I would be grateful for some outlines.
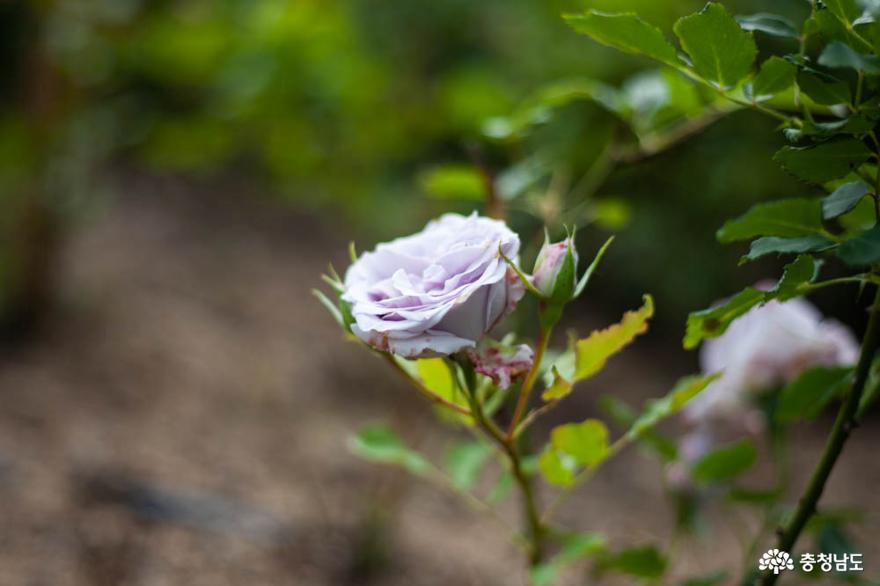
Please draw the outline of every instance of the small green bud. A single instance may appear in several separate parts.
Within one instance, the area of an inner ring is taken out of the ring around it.
[[[576,281],[576,270],[578,257],[571,237],[562,241],[554,243],[545,242],[538,255],[534,268],[532,278],[532,284],[544,297],[559,302],[566,302],[574,296]]]

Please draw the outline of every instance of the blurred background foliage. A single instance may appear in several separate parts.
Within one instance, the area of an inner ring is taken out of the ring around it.
[[[658,297],[661,323],[679,333],[685,312],[766,274],[773,259],[739,271],[732,268],[741,250],[716,244],[713,233],[726,217],[740,214],[753,201],[797,195],[807,189],[784,174],[770,158],[783,141],[766,119],[744,111],[695,129],[693,139],[655,156],[619,157],[618,164],[607,165],[611,151],[645,137],[671,120],[686,121],[707,97],[642,60],[600,46],[570,30],[559,14],[588,7],[618,12],[632,10],[668,32],[674,19],[701,7],[700,0],[506,0],[414,2],[404,0],[35,0],[0,2],[0,50],[7,69],[0,82],[0,311],[6,331],[17,331],[41,313],[53,290],[53,263],[80,214],[113,201],[103,176],[117,168],[203,179],[236,175],[294,206],[316,211],[365,243],[408,232],[440,212],[482,206],[487,178],[508,206],[510,220],[517,229],[536,232],[543,221],[559,232],[562,224],[593,225],[579,240],[588,256],[610,231],[622,232],[609,255],[599,294],[615,313],[649,288]],[[802,0],[778,0],[772,9],[800,21],[807,6]],[[764,2],[725,1],[734,15],[767,10]],[[606,99],[623,101],[628,123],[610,111]],[[761,37],[761,46],[794,41]]]

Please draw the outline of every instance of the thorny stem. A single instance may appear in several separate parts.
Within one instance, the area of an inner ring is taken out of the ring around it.
[[[827,481],[851,432],[857,424],[858,408],[867,382],[871,364],[880,344],[880,288],[878,288],[870,313],[869,323],[863,339],[861,352],[856,368],[855,379],[841,406],[818,465],[791,519],[785,527],[780,530],[777,548],[784,551],[791,551],[807,523],[816,511],[817,504],[822,495]],[[778,574],[767,573],[760,582],[764,586],[772,586],[778,579]]]

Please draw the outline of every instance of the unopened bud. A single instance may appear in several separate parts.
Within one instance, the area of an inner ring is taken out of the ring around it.
[[[555,243],[545,243],[538,254],[532,276],[532,282],[535,288],[544,296],[550,298],[559,295],[565,297],[560,301],[566,301],[574,295],[576,280],[577,254],[571,237]],[[573,261],[570,270],[566,275],[564,270],[566,258],[570,249]],[[559,284],[565,288],[561,291],[556,291],[557,283],[561,277],[568,282]]]

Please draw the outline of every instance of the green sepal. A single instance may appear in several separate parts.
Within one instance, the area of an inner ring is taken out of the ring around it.
[[[579,297],[585,289],[591,277],[608,248],[614,240],[615,236],[611,235],[601,247],[595,256],[593,260],[581,277],[574,292],[573,298]]]

